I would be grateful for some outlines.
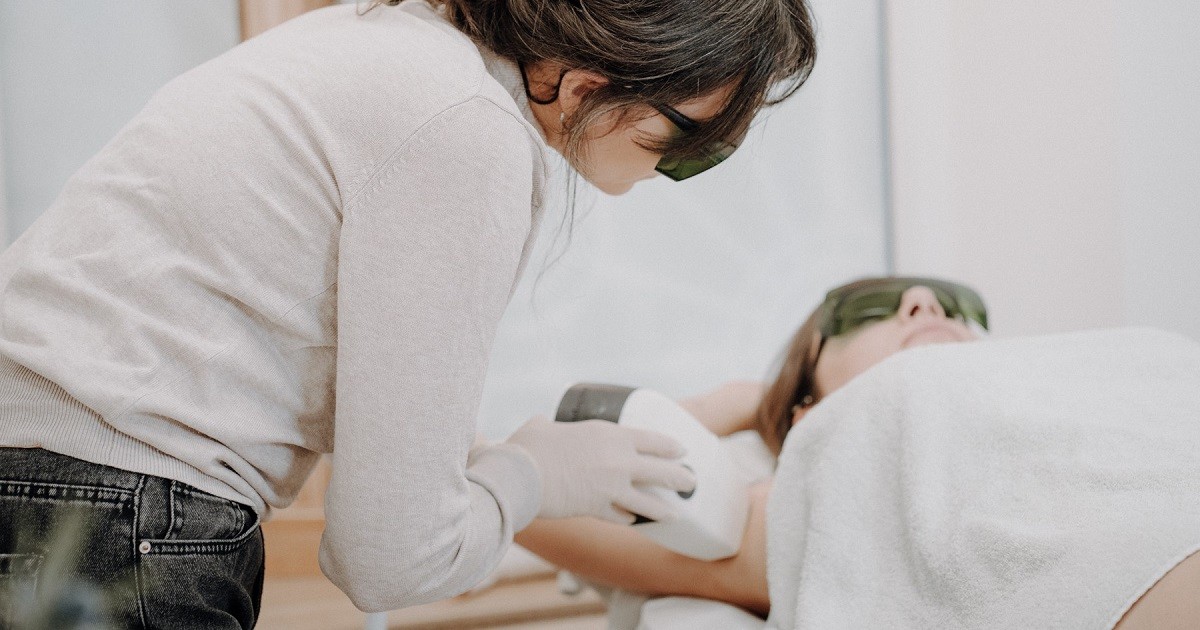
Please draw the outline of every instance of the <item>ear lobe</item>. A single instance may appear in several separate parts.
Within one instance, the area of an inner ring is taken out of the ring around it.
[[[568,118],[572,116],[579,106],[583,99],[587,97],[591,92],[608,84],[610,80],[599,74],[585,69],[573,69],[567,71],[562,77],[559,87],[558,96],[561,108]]]
[[[811,408],[811,406],[795,405],[792,409],[793,416],[792,419],[792,425],[793,427],[801,421]]]

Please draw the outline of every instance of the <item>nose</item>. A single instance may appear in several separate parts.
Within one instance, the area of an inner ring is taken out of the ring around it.
[[[899,318],[907,320],[923,316],[945,318],[946,314],[935,294],[930,288],[923,286],[915,286],[905,291],[902,295],[900,307],[898,311]]]

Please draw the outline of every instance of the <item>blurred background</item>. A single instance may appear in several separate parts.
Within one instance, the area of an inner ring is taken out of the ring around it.
[[[830,287],[860,276],[887,273],[939,275],[979,287],[990,307],[998,336],[1127,325],[1154,325],[1200,339],[1200,44],[1200,4],[1187,0],[1121,3],[1110,0],[990,3],[955,0],[812,0],[821,44],[815,73],[798,95],[763,116],[743,146],[726,165],[688,182],[652,181],[617,199],[581,188],[569,244],[562,203],[552,203],[534,258],[499,330],[480,414],[481,428],[494,438],[505,435],[534,413],[549,413],[565,385],[581,380],[652,386],[677,397],[698,393],[731,379],[766,379],[784,342]],[[329,2],[293,0],[0,0],[0,222],[10,243],[50,204],[67,178],[120,128],[163,83],[289,14]]]

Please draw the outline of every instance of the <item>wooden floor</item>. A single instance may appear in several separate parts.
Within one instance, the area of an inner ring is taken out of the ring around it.
[[[388,613],[388,630],[463,630],[481,628],[548,630],[605,630],[604,602],[591,590],[575,596],[561,595],[552,576],[501,583],[480,593]],[[263,608],[257,628],[264,630],[356,630],[363,628],[365,618],[335,586],[323,577],[268,579],[264,587]]]

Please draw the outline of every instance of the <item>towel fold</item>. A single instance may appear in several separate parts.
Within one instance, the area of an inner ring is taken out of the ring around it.
[[[1111,628],[1156,580],[1200,547],[1200,345],[1183,337],[1149,329],[1124,329],[921,347],[896,354],[826,398],[791,432],[784,446],[768,508],[768,570],[773,607],[769,626],[780,628]]]

